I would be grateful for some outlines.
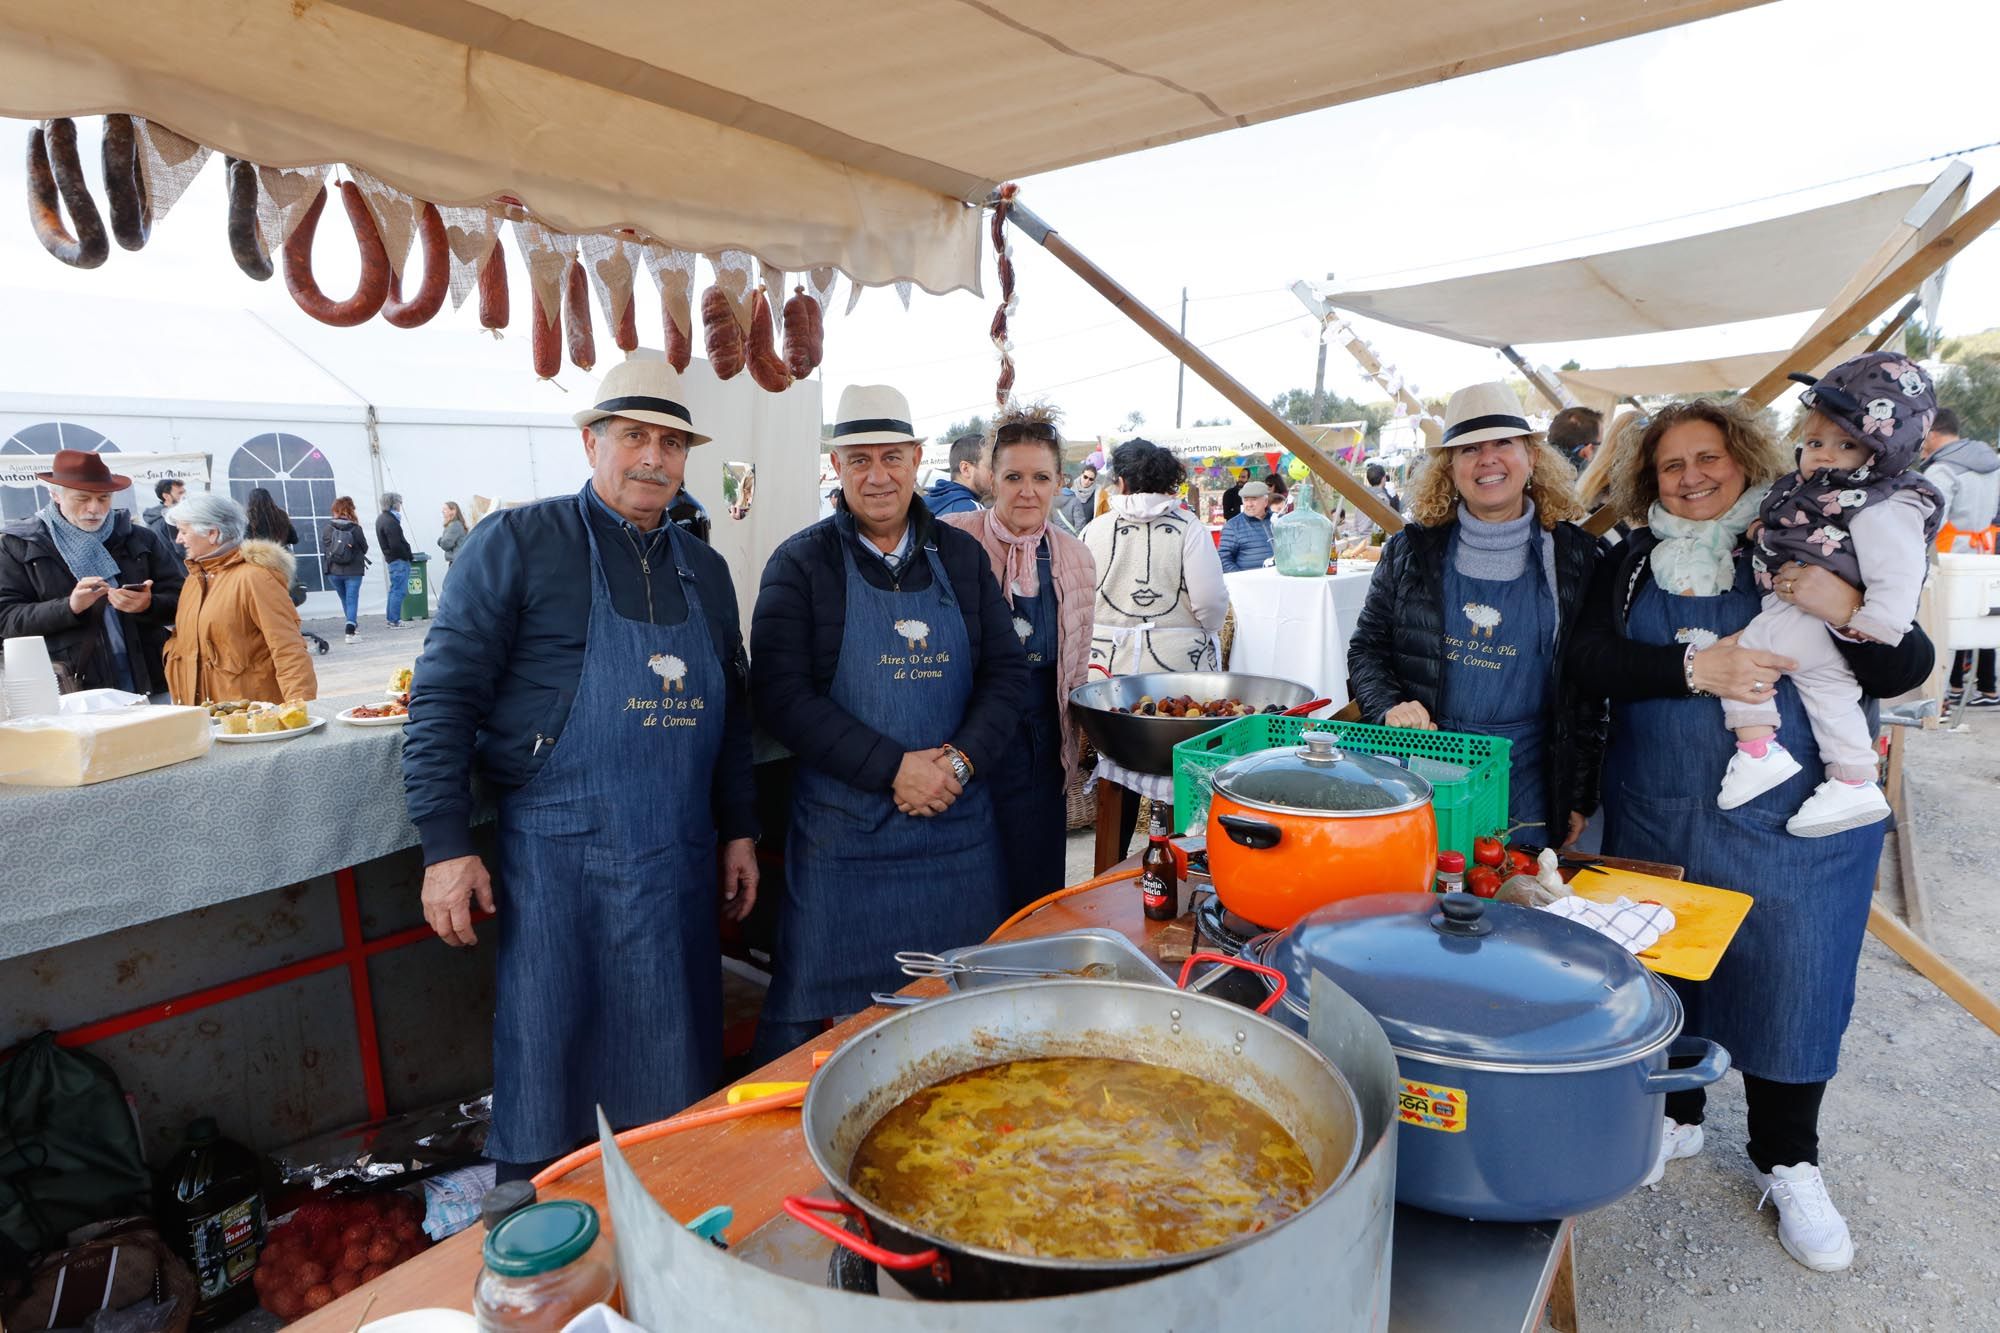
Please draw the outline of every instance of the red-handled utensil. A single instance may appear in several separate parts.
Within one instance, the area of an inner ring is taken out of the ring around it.
[[[907,1271],[930,1267],[940,1283],[949,1283],[949,1265],[938,1249],[932,1248],[914,1253],[901,1253],[885,1249],[874,1243],[868,1221],[857,1207],[843,1201],[792,1196],[782,1200],[783,1211],[790,1217],[860,1257],[887,1269]],[[859,1236],[817,1215],[822,1213],[860,1219],[864,1234]]]
[[[1282,711],[1278,716],[1292,717],[1297,716],[1306,716],[1332,703],[1332,699],[1328,697],[1312,700]]]
[[[1287,977],[1277,969],[1247,959],[1212,953],[1196,953],[1190,955],[1184,963],[1176,984],[1179,989],[1186,989],[1190,974],[1196,962],[1206,962],[1219,965],[1239,967],[1258,973],[1276,982],[1275,990],[1255,1009],[1258,1014],[1265,1014],[1282,999],[1288,986]]]

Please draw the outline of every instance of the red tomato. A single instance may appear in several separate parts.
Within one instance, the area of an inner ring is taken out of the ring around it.
[[[1491,899],[1497,895],[1502,883],[1500,871],[1490,865],[1482,864],[1469,869],[1466,876],[1467,890],[1476,897]]]
[[[1498,838],[1490,837],[1475,838],[1473,859],[1477,864],[1492,867],[1501,867],[1505,862],[1505,848]]]
[[[1516,874],[1534,877],[1538,870],[1538,863],[1535,857],[1527,852],[1517,848],[1508,848],[1507,853],[1507,870],[1510,875]]]

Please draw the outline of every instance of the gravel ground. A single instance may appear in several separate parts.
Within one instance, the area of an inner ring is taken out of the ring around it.
[[[1746,1156],[1742,1083],[1732,1076],[1711,1092],[1703,1153],[1669,1165],[1664,1182],[1579,1222],[1579,1309],[1585,1328],[1667,1330],[2000,1329],[2000,1127],[1993,1121],[2000,1091],[2000,1035],[1990,1032],[1870,935],[1861,957],[1855,1011],[1822,1115],[1822,1165],[1834,1201],[1850,1223],[1858,1256],[1846,1274],[1817,1274],[1795,1263],[1777,1243],[1775,1208],[1757,1211],[1759,1193]],[[1969,713],[1969,726],[1910,733],[1905,749],[1918,869],[1931,943],[1979,986],[2000,992],[2000,930],[1978,911],[2000,865],[2000,710]],[[1886,896],[1900,909],[1891,856]]]

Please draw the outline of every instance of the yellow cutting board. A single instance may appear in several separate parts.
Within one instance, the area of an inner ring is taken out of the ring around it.
[[[1654,972],[1694,981],[1708,980],[1754,902],[1751,896],[1735,891],[1612,868],[1580,867],[1568,882],[1573,892],[1589,900],[1609,904],[1622,896],[1636,902],[1653,901],[1667,907],[1675,915],[1676,928],[1637,956]]]

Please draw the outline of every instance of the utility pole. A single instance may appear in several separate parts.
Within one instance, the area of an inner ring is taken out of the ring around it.
[[[1186,369],[1186,365],[1183,360],[1178,366],[1175,427],[1177,431],[1181,428]],[[1179,329],[1180,336],[1185,340],[1188,300],[1187,287],[1182,287]]]

